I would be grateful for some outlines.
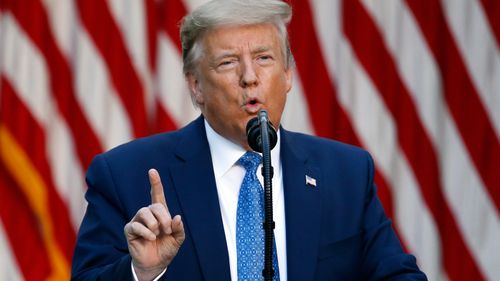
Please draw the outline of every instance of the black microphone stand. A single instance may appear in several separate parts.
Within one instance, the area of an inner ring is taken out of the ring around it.
[[[273,219],[272,196],[272,186],[273,168],[271,164],[271,157],[270,150],[277,144],[277,134],[272,124],[268,119],[267,111],[264,110],[259,111],[258,116],[249,121],[246,128],[249,146],[254,150],[263,154],[263,166],[261,171],[264,179],[264,208],[265,216],[263,224],[265,239],[265,252],[264,269],[262,273],[265,281],[271,281],[274,275],[274,272],[272,264],[273,258],[274,236],[273,232],[275,225]]]
[[[263,166],[261,171],[264,179],[264,204],[265,218],[263,228],[264,226],[265,238],[265,255],[263,275],[265,281],[272,281],[274,274],[272,263],[273,257],[273,243],[275,223],[273,220],[272,193],[272,186],[273,168],[271,164],[270,144],[268,130],[268,122],[267,111],[261,110],[258,115],[260,126],[262,146],[263,162]]]

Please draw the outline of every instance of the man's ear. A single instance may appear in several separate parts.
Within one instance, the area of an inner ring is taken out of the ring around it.
[[[201,90],[199,86],[199,82],[195,74],[189,72],[185,74],[192,101],[196,104],[199,105],[203,104],[203,96]]]
[[[286,93],[289,93],[291,89],[293,80],[293,67],[287,67],[289,68],[285,70],[286,88]]]

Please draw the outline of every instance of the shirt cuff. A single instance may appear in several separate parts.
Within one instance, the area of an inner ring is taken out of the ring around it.
[[[133,266],[133,264],[131,261],[131,269],[133,276],[133,280],[135,281],[139,281],[135,272],[135,270]],[[165,268],[157,277],[152,280],[153,281],[158,281],[165,273],[167,268]]]

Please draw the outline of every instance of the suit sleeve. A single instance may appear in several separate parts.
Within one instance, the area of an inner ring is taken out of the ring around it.
[[[131,269],[131,258],[129,254],[125,237],[123,233],[123,227],[128,221],[123,210],[119,199],[115,190],[115,185],[107,163],[104,156],[100,155],[95,158],[92,163],[87,172],[86,179],[88,187],[85,197],[88,203],[87,210],[80,228],[74,253],[72,265],[72,275],[71,280],[133,280]]]
[[[372,158],[368,154],[368,176],[369,180],[366,189],[366,199],[364,209],[364,220],[363,224],[364,232],[364,238],[363,253],[364,257],[362,267],[365,280],[427,280],[425,274],[420,271],[416,263],[415,257],[405,253],[392,227],[391,222],[386,216],[382,206],[376,194],[376,188],[373,181],[374,175],[374,166]]]

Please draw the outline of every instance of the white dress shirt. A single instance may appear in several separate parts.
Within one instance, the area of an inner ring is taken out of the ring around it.
[[[240,187],[246,172],[244,168],[236,164],[240,157],[247,153],[242,147],[221,136],[213,130],[205,119],[205,125],[206,133],[210,149],[222,219],[227,246],[229,261],[231,280],[238,281],[237,266],[236,233],[236,214]],[[286,244],[285,218],[283,185],[282,176],[282,170],[280,158],[280,140],[278,131],[278,140],[276,146],[271,152],[272,165],[274,169],[274,175],[272,180],[273,194],[273,214],[275,223],[275,227],[274,231],[279,269],[280,281],[287,281]],[[261,171],[262,163],[257,170],[257,176],[263,187],[263,177]],[[132,272],[135,280],[138,280],[132,265]],[[156,277],[153,281],[157,280],[165,273],[165,269],[160,275]]]
[[[231,276],[231,280],[238,281],[237,268],[236,231],[236,215],[240,186],[242,182],[246,171],[243,167],[236,164],[240,157],[244,155],[246,151],[240,146],[223,137],[215,132],[205,119],[205,124],[206,132],[211,154],[219,201],[229,257]],[[282,172],[280,157],[280,149],[279,132],[278,134],[278,141],[275,147],[271,152],[272,165],[274,169],[274,175],[272,180],[273,194],[273,213],[275,224],[275,237],[280,277],[280,281],[287,281],[286,246],[285,217]],[[263,187],[263,178],[261,172],[262,163],[257,170],[257,176]]]

